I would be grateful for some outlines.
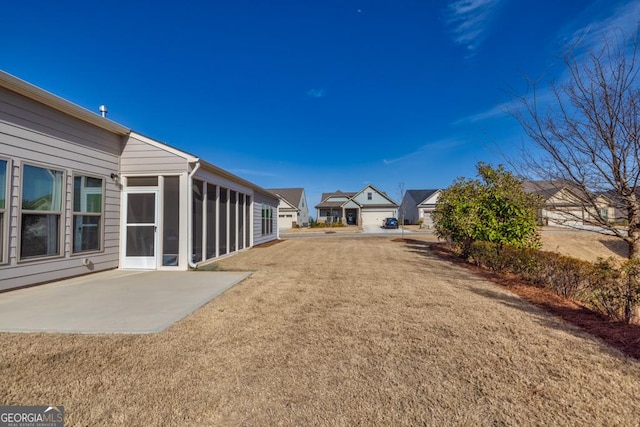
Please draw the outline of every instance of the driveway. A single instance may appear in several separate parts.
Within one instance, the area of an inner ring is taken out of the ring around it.
[[[162,331],[250,275],[248,272],[181,272],[113,270],[9,292],[0,294],[0,332],[54,332],[77,333],[154,333]]]
[[[386,229],[380,226],[374,225],[363,225],[363,234],[374,234],[389,235],[402,234],[402,229],[398,228],[399,229]],[[405,229],[404,232],[405,234],[413,232]]]

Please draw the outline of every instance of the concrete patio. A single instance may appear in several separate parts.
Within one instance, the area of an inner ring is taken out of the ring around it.
[[[121,333],[136,334],[160,332],[197,309],[215,297],[249,276],[251,272],[203,272],[195,271],[183,272],[112,270],[0,294],[0,332],[40,332],[63,333]]]

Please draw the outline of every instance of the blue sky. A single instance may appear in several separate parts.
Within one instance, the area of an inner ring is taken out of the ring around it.
[[[380,0],[160,1],[44,1],[22,0],[3,3],[0,19],[0,69],[96,112],[100,103],[109,106],[109,118],[138,132],[194,154],[266,188],[304,187],[311,207],[319,203],[322,191],[359,191],[369,182],[399,202],[399,183],[406,189],[446,188],[458,176],[473,177],[478,161],[496,164],[515,158],[526,140],[517,122],[504,112],[514,93],[523,94],[527,88],[525,76],[548,80],[562,78],[561,47],[579,35],[594,43],[599,33],[613,27],[631,32],[640,18],[640,1],[564,0],[447,0],[384,1]]]

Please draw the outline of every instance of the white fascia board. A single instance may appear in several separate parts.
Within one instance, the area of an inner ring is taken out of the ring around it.
[[[364,206],[352,199],[349,200],[341,205],[341,207],[347,209],[352,208],[350,209],[357,208],[361,208]]]
[[[278,201],[280,198],[278,195],[255,184],[230,172],[210,163],[200,159],[197,159],[202,165],[204,169],[212,172],[217,175],[234,182],[238,183],[247,187],[258,193],[273,199],[274,201]]]
[[[432,194],[420,203],[419,205],[424,205],[435,204],[438,198],[441,191],[439,189]]]
[[[185,159],[191,163],[195,163],[199,161],[199,158],[178,149],[169,145],[142,135],[131,130],[130,136],[141,141],[160,149]]]
[[[282,197],[278,194],[277,194],[280,198],[281,203],[287,206],[283,206],[283,208],[288,209],[294,210],[298,211],[299,209],[295,206]]]

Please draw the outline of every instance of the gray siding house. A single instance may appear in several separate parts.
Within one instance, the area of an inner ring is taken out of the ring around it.
[[[346,192],[338,191],[331,193],[323,193],[321,202],[315,206],[317,210],[317,217],[319,222],[342,222],[348,225],[369,226],[381,226],[385,218],[390,217],[397,217],[399,205],[395,202],[383,192],[370,185],[368,185],[359,192]]]
[[[421,189],[417,190],[406,190],[401,206],[401,210],[404,215],[404,220],[406,224],[417,224],[420,220],[426,228],[433,228],[433,223],[432,214],[433,214],[439,195],[441,191],[437,189]]]
[[[184,270],[196,267],[198,263],[228,255],[277,238],[277,196],[262,188],[190,154],[144,136],[10,75],[0,71],[0,291],[114,268]]]
[[[305,227],[309,226],[309,213],[305,193],[303,188],[282,188],[268,190],[277,195],[280,199],[280,204],[278,210],[278,226],[280,230],[286,230],[291,229],[294,225]]]
[[[534,181],[528,180],[523,182],[523,190],[528,193],[536,195],[541,199],[542,206],[538,211],[538,220],[541,225],[573,227],[580,227],[591,224],[597,224],[597,219],[614,223],[616,217],[614,201],[605,194],[586,194],[578,187],[569,182],[563,181]]]

